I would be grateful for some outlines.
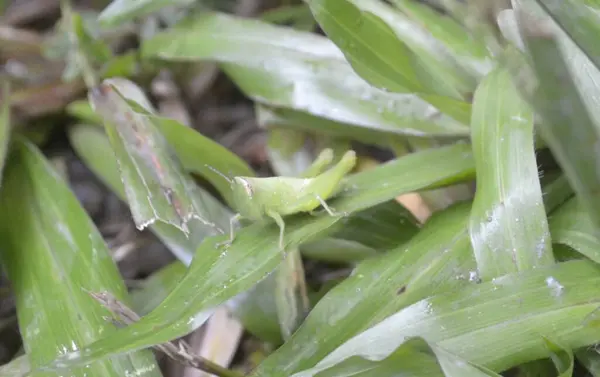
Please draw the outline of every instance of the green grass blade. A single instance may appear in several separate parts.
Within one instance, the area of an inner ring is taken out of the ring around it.
[[[575,191],[584,204],[597,229],[600,229],[600,202],[598,198],[600,187],[600,177],[597,173],[600,169],[600,161],[596,151],[596,146],[600,141],[597,128],[589,114],[574,82],[556,41],[551,32],[543,29],[535,32],[528,31],[523,34],[527,48],[531,56],[537,82],[532,90],[524,86],[522,91],[542,118],[539,131],[547,143]]]
[[[279,229],[271,222],[267,221],[253,224],[239,230],[233,243],[225,252],[214,244],[226,240],[228,235],[213,237],[204,240],[196,252],[196,256],[183,279],[159,307],[136,323],[111,336],[92,344],[77,356],[65,355],[55,361],[53,367],[83,364],[114,354],[171,340],[188,333],[199,326],[206,319],[203,313],[200,319],[197,314],[216,306],[249,289],[275,269],[282,260],[278,245]],[[470,177],[473,172],[473,164],[468,146],[460,144],[448,147],[416,153],[362,173],[351,176],[345,181],[345,190],[339,199],[331,201],[331,205],[339,211],[351,213],[360,211],[392,199],[403,193],[450,184]],[[343,226],[339,217],[333,217],[323,214],[316,216],[303,214],[286,218],[285,248],[289,248],[323,237],[336,230],[334,225]]]
[[[561,53],[564,58],[564,63],[568,68],[571,78],[575,84],[582,101],[588,110],[588,114],[597,127],[600,128],[600,112],[596,111],[598,107],[599,103],[597,99],[600,95],[600,71],[593,61],[586,53],[585,46],[580,44],[579,39],[572,39],[567,30],[564,29],[552,19],[538,3],[534,1],[513,0],[515,7],[515,11],[505,11],[515,14],[523,14],[525,24],[540,23],[543,25],[543,34],[554,35]],[[588,15],[582,19],[582,28],[590,19],[594,19],[600,20],[599,15],[590,10]],[[515,19],[514,25],[518,24]],[[524,30],[519,32],[523,34]]]
[[[567,348],[562,345],[551,340],[547,338],[544,338],[547,347],[550,352],[550,356],[558,372],[558,377],[570,377],[573,375],[574,363],[574,358],[573,351],[569,348]]]
[[[525,270],[554,263],[550,239],[539,179],[534,148],[533,123],[533,113],[528,103],[523,100],[514,86],[509,72],[499,67],[493,71],[483,80],[475,93],[471,128],[473,149],[477,173],[477,187],[469,229],[481,279],[488,280],[508,273]]]
[[[112,150],[106,135],[98,126],[77,125],[69,129],[69,137],[72,145],[79,156],[86,164],[116,195],[125,201],[125,194],[121,184],[116,159],[107,157],[112,155]],[[277,326],[276,315],[275,320],[271,322],[270,301],[264,299],[265,295],[273,293],[273,284],[269,277],[249,291],[234,299],[230,304],[232,310],[248,331],[262,339],[275,343],[281,342]],[[209,235],[212,229],[199,222],[190,223],[191,235],[188,239],[180,232],[167,224],[158,222],[150,225],[150,229],[173,253],[187,267],[191,262],[195,251],[203,239]],[[212,218],[219,219],[224,226],[234,214],[201,188],[197,187],[193,198],[202,197],[199,203],[203,203],[211,208]],[[159,290],[166,294],[163,296],[152,291],[153,298],[141,307],[135,306],[143,314],[147,313],[150,308],[154,309],[174,287],[171,283],[177,284],[179,279],[172,281]],[[138,303],[145,298],[145,294],[141,292],[132,292],[133,300]],[[155,284],[162,285],[163,277],[156,276],[157,283],[147,282],[151,288]],[[185,268],[173,267],[174,272],[185,273]],[[212,158],[210,152],[197,158]],[[193,164],[199,164],[203,160],[195,160]],[[191,135],[200,135],[194,131]],[[172,273],[165,272],[168,276]]]
[[[600,329],[582,325],[585,319],[598,305],[600,295],[597,288],[600,278],[600,267],[590,261],[572,261],[519,273],[506,275],[493,281],[466,287],[458,291],[439,294],[420,301],[400,311],[351,339],[331,353],[314,368],[306,373],[298,373],[295,377],[307,376],[354,356],[367,357],[371,360],[382,360],[393,352],[408,339],[415,336],[421,336],[430,342],[468,361],[499,372],[522,363],[551,356],[543,337],[559,337],[565,348],[571,349],[596,343],[600,338]]]
[[[102,129],[96,126],[82,125],[77,125],[69,128],[68,135],[71,145],[77,154],[94,173],[123,201],[127,200],[126,194],[122,184],[116,159],[110,143],[105,133]],[[194,220],[188,223],[190,230],[190,236],[186,237],[182,232],[168,224],[161,222],[156,222],[150,225],[150,229],[171,251],[177,258],[187,265],[191,263],[195,250],[204,238],[213,234],[214,228]],[[223,227],[228,227],[230,219],[233,213],[207,192],[199,186],[193,185],[190,197],[196,207],[200,208],[202,212],[210,214],[210,218]]]
[[[376,256],[379,251],[392,249],[406,242],[416,234],[419,228],[418,222],[411,213],[394,199],[354,214],[339,231],[333,233],[330,237],[303,244],[299,247],[302,255],[308,258],[332,262],[357,262],[370,257]]]
[[[273,345],[280,345],[283,341],[274,292],[277,277],[276,270],[274,272],[245,292],[228,301],[226,305],[234,316],[240,320],[246,331],[260,339]]]
[[[332,234],[332,237],[358,242],[371,248],[382,250],[388,250],[396,247],[412,238],[419,230],[418,220],[404,207],[394,199],[369,208],[357,213],[345,222],[344,227]]]
[[[535,0],[552,18],[582,51],[598,70],[600,67],[600,49],[597,43],[597,38],[600,34],[600,18],[597,12],[590,9],[580,0]]]
[[[409,17],[415,25],[430,34],[430,39],[435,39],[437,43],[430,42],[428,51],[433,54],[438,54],[449,57],[457,64],[465,69],[472,75],[477,78],[483,78],[493,68],[489,52],[481,39],[475,38],[470,31],[450,16],[437,11],[429,5],[411,0],[392,0],[391,3]],[[417,33],[413,33],[413,28],[407,28],[406,37],[408,38]],[[437,48],[440,44],[448,50],[448,53],[439,52],[440,48]]]
[[[114,0],[99,14],[99,21],[105,26],[115,26],[158,11],[166,7],[191,5],[195,0]]]
[[[128,302],[127,292],[119,273],[100,234],[71,191],[37,149],[30,143],[16,140],[5,173],[5,180],[0,196],[0,208],[3,213],[12,215],[3,217],[0,223],[1,256],[3,265],[6,269],[17,299],[17,312],[25,349],[33,369],[43,366],[64,352],[72,352],[116,330],[115,326],[103,318],[108,312],[97,303],[86,291],[99,292],[107,290],[124,302]],[[90,367],[70,369],[70,374],[78,376],[121,376],[146,370],[149,376],[161,376],[152,354],[148,350],[103,361]]]
[[[245,161],[218,143],[203,135],[197,131],[172,119],[152,115],[148,115],[170,145],[177,146],[175,153],[187,171],[201,176],[209,181],[230,204],[231,200],[231,191],[229,183],[207,166],[227,175],[252,177],[256,174]],[[67,112],[87,123],[101,126],[103,122],[101,117],[93,111],[88,100],[72,102],[67,108]]]
[[[403,193],[419,190],[427,190],[467,181],[473,178],[474,172],[474,163],[469,144],[458,143],[448,146],[414,153],[381,165],[376,168],[355,174],[345,179],[338,199],[332,203],[335,209],[352,212],[368,208],[394,198]],[[435,170],[437,174],[434,179],[431,173]],[[424,169],[417,174],[417,167]],[[432,177],[435,183],[431,181]]]
[[[138,315],[143,316],[155,309],[168,295],[172,291],[179,281],[185,274],[187,269],[185,264],[179,261],[174,261],[151,275],[142,282],[140,286],[136,287],[130,294],[132,304],[132,308]]]
[[[378,257],[363,262],[356,268],[351,276],[331,290],[315,307],[293,337],[265,360],[252,375],[258,376],[288,376],[292,373],[312,366],[349,338],[402,308],[415,302],[432,293],[469,284],[469,279],[476,280],[475,265],[466,230],[470,206],[464,204],[434,215],[427,223],[422,231],[405,244]]]
[[[312,115],[306,112],[293,110],[285,108],[279,108],[263,105],[256,106],[257,116],[257,120],[260,126],[267,129],[277,127],[282,129],[309,132],[317,133],[320,135],[334,137],[347,137],[356,140],[360,140],[367,143],[386,147],[400,142],[406,138],[406,135],[396,127],[390,127],[384,124],[377,128],[370,128],[351,123],[344,123]],[[426,128],[426,122],[422,125]]]
[[[376,249],[366,246],[358,242],[340,238],[328,237],[311,242],[306,243],[300,246],[300,251],[303,256],[309,259],[332,263],[350,264],[359,262],[371,257],[377,256],[378,252]]]
[[[563,244],[568,246],[595,262],[600,264],[600,239],[598,239],[596,229],[590,219],[586,210],[581,201],[577,198],[573,198],[557,209],[550,219],[550,229],[553,243]]]
[[[449,98],[437,98],[454,112],[462,114],[459,120],[466,119],[463,123],[439,112],[426,101],[406,91],[399,93],[389,93],[371,86],[355,73],[337,47],[325,37],[249,19],[244,19],[217,13],[205,13],[192,20],[143,42],[141,49],[144,57],[175,61],[217,61],[225,71],[245,94],[259,103],[301,111],[320,117],[369,129],[395,130],[399,133],[422,136],[468,136],[469,105]]]
[[[448,377],[484,377],[488,376],[499,377],[499,375],[483,368],[472,364],[438,347],[427,343],[423,338],[415,337],[402,344],[397,350],[383,360],[379,361],[372,361],[367,358],[357,357],[350,359],[318,373],[318,377],[339,377],[343,376],[372,377],[392,377],[400,375],[404,377],[419,377],[423,376]]]
[[[136,103],[128,102],[120,80],[118,81],[107,81],[99,87],[89,92],[89,98],[94,110],[103,117],[106,131],[118,162],[122,181],[134,221],[140,230],[157,221],[172,225],[188,236],[190,232],[188,224],[193,218],[213,227],[215,233],[225,233],[227,228],[220,227],[209,219],[206,213],[198,209],[190,198],[195,184],[185,172],[173,149],[154,124],[154,120],[141,106],[131,107]],[[118,90],[113,83],[119,86]]]
[[[376,0],[350,0],[353,5],[363,12],[379,18],[383,21],[393,30],[395,37],[405,44],[418,59],[420,63],[415,68],[419,80],[427,92],[462,100],[466,100],[472,93],[476,87],[477,81],[473,71],[461,66],[448,48],[430,34],[420,23],[415,21],[399,10],[383,2]],[[448,26],[448,22],[440,23],[438,27]],[[464,41],[468,44],[476,39],[471,38]],[[448,30],[445,34],[449,34],[457,29]],[[432,24],[441,20],[431,20]],[[390,51],[381,51],[389,55]]]
[[[551,182],[543,187],[543,197],[545,209],[547,214],[550,214],[570,199],[574,194],[573,190],[569,183],[567,178],[562,174]]]
[[[465,77],[465,72],[458,73],[448,69],[448,64],[441,65],[423,52],[419,55],[410,49],[396,34],[393,28],[400,21],[393,17],[394,9],[384,3],[368,0],[359,1],[341,0],[310,0],[308,3],[316,19],[326,34],[342,51],[354,70],[363,78],[374,86],[387,91],[418,93],[423,99],[460,122],[468,123],[468,112],[457,108],[457,104],[463,104],[468,107],[467,103],[463,102],[465,95],[472,91],[473,80]]]
[[[390,91],[403,92],[407,90],[414,92],[426,91],[418,77],[417,67],[420,63],[419,59],[395,34],[392,28],[376,15],[370,12],[364,11],[348,0],[308,0],[307,2],[315,18],[328,37],[341,49],[347,59],[358,74],[374,86]]]

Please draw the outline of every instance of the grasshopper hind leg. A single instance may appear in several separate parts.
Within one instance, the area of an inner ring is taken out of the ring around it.
[[[279,228],[279,247],[281,251],[284,251],[284,242],[285,223],[283,219],[280,214],[276,213],[277,212],[268,211],[267,214],[270,217],[275,221]]]

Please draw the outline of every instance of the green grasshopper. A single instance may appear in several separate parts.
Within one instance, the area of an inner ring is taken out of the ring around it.
[[[258,221],[270,216],[279,227],[279,248],[284,249],[284,239],[285,223],[282,216],[295,214],[301,212],[311,212],[321,206],[332,216],[339,216],[325,201],[337,192],[341,181],[354,167],[356,163],[356,153],[351,150],[347,151],[337,164],[325,171],[326,167],[330,165],[333,160],[333,151],[329,149],[324,149],[313,163],[305,172],[302,177],[269,177],[265,178],[247,177],[235,177],[231,179],[211,168],[215,172],[227,179],[231,186],[233,204],[238,213],[230,219],[230,236],[229,240],[219,243],[218,246],[230,245],[235,239],[234,224],[242,218]]]

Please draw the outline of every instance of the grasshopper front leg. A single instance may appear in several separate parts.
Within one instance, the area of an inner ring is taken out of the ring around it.
[[[271,211],[267,211],[266,214],[274,220],[278,226],[280,231],[279,238],[279,246],[280,250],[284,251],[284,243],[283,245],[285,227],[285,223],[283,219],[279,213]]]
[[[242,216],[238,213],[230,218],[230,237],[227,241],[220,242],[215,245],[219,248],[225,246],[229,246],[232,244],[235,237],[235,223],[239,221],[240,220]]]

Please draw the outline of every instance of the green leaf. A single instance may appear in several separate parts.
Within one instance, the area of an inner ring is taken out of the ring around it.
[[[188,222],[192,219],[196,219],[213,228],[215,233],[225,233],[225,228],[220,227],[208,218],[207,214],[200,210],[191,199],[194,183],[184,171],[171,146],[162,135],[147,112],[139,105],[137,110],[112,84],[112,78],[90,92],[89,98],[94,110],[104,118],[106,131],[118,162],[122,181],[136,226],[141,230],[156,221],[164,222],[181,230],[185,235],[189,236]]]
[[[349,123],[343,123],[312,115],[306,112],[293,110],[284,108],[277,108],[258,104],[256,107],[256,114],[259,125],[264,128],[269,129],[276,127],[288,130],[292,130],[312,132],[333,137],[346,137],[372,144],[386,147],[402,141],[407,137],[397,126],[392,127],[385,125],[376,128]]]
[[[247,290],[274,270],[282,260],[278,245],[279,227],[267,220],[240,229],[236,234],[236,241],[226,250],[216,247],[216,243],[226,240],[228,235],[212,237],[203,241],[196,252],[196,256],[183,279],[161,305],[138,322],[81,350],[77,355],[63,355],[52,363],[52,368],[60,369],[72,365],[85,364],[110,355],[137,349],[175,339],[192,331],[206,320],[206,311]],[[338,199],[331,200],[331,205],[339,211],[351,213],[363,210],[392,199],[403,193],[449,184],[471,177],[473,173],[473,162],[467,145],[459,144],[448,147],[416,153],[362,173],[352,175],[345,180],[345,189]],[[286,249],[317,239],[325,237],[336,228],[343,225],[339,217],[332,217],[326,214],[315,215],[301,214],[286,218],[286,228],[285,245]]]
[[[321,261],[333,263],[352,263],[359,262],[365,259],[376,256],[378,252],[376,249],[366,246],[358,242],[339,238],[330,237],[308,242],[300,246],[300,252],[304,257]]]
[[[482,82],[475,93],[471,128],[473,149],[477,173],[477,186],[469,228],[472,242],[481,278],[487,280],[509,273],[524,270],[554,263],[549,232],[539,179],[533,141],[533,114],[528,104],[522,99],[514,86],[509,72],[499,67],[490,73]]]
[[[475,263],[469,243],[468,235],[465,229],[470,206],[463,204],[434,215],[427,223],[422,231],[405,244],[380,256],[365,261],[358,265],[352,275],[334,288],[318,303],[292,338],[266,359],[255,371],[252,375],[286,376],[298,371],[312,366],[348,339],[384,318],[432,293],[451,289],[468,284],[470,279],[476,281]]]
[[[231,189],[229,183],[211,169],[233,176],[255,176],[255,173],[245,161],[218,143],[191,128],[171,119],[149,114],[146,114],[164,137],[169,145],[176,146],[175,153],[186,171],[202,176],[206,179],[215,187],[228,203],[231,203]],[[74,101],[67,108],[67,112],[72,115],[92,124],[102,125],[102,118],[93,111],[88,101]],[[144,96],[143,100],[148,101]]]
[[[409,377],[430,376],[463,377],[482,377],[486,376],[499,377],[499,375],[483,368],[472,364],[438,347],[427,343],[423,338],[416,337],[407,341],[389,356],[380,361],[374,361],[361,357],[352,357],[323,371],[318,372],[319,377],[359,376],[364,377],[391,377],[400,375]]]
[[[523,35],[532,60],[537,83],[520,83],[523,93],[543,119],[538,130],[549,146],[576,193],[581,199],[593,221],[596,229],[600,228],[600,202],[598,198],[600,187],[600,178],[597,173],[600,169],[600,162],[596,152],[596,146],[600,141],[597,128],[589,114],[569,71],[558,45],[551,32],[546,27],[536,31],[525,31]]]
[[[130,293],[132,304],[132,308],[138,315],[143,316],[155,309],[170,293],[185,274],[186,270],[186,265],[179,261],[175,261],[155,272],[149,277],[144,280],[140,286],[135,289]]]
[[[536,0],[543,10],[551,16],[554,21],[558,24],[569,37],[595,66],[597,70],[600,69],[600,49],[595,39],[600,35],[600,18],[596,12],[590,9],[580,0]]]
[[[474,91],[477,81],[471,70],[459,65],[455,58],[445,46],[436,39],[420,25],[409,18],[404,14],[391,6],[378,0],[348,0],[364,14],[379,18],[392,30],[395,37],[407,46],[411,53],[418,59],[420,64],[415,66],[416,73],[421,84],[426,92],[457,99],[464,100]],[[373,43],[369,46],[376,49],[379,44]],[[381,50],[381,53],[391,55],[390,51]],[[467,42],[476,40],[470,37]],[[364,35],[356,35],[360,38]],[[340,45],[341,50],[345,49]]]
[[[540,7],[536,1],[513,0],[515,7],[515,11],[505,11],[513,17],[516,10],[519,14],[523,14],[524,22],[530,25],[539,23],[543,26],[542,31],[545,36],[553,35],[556,39],[560,51],[564,57],[564,63],[569,69],[570,76],[575,84],[589,115],[598,128],[600,124],[600,112],[596,111],[598,104],[596,99],[600,94],[600,72],[598,68],[586,53],[589,52],[589,44],[579,36],[575,39],[572,39],[568,29],[563,29],[561,25],[556,23],[557,18],[553,18],[545,12],[544,8]],[[590,18],[600,20],[598,14],[590,10],[588,17],[581,18],[582,24],[580,27],[584,27],[590,22]],[[574,15],[582,12],[574,9]],[[520,30],[521,34],[530,32],[524,30]],[[518,25],[516,19],[512,24]]]
[[[101,13],[99,16],[99,21],[105,26],[111,26],[116,25],[156,12],[165,7],[176,6],[183,6],[190,5],[196,1],[194,0],[113,0]]]
[[[596,263],[600,263],[600,239],[598,239],[596,229],[591,221],[585,208],[580,199],[575,197],[571,199],[557,209],[550,218],[550,229],[552,237],[552,242],[567,245]]]
[[[574,195],[573,190],[570,185],[567,178],[562,174],[557,178],[550,183],[543,187],[543,197],[545,209],[547,214],[550,214],[566,202]]]
[[[446,64],[458,64],[475,78],[482,78],[489,73],[493,67],[489,52],[481,39],[475,37],[472,32],[463,26],[455,19],[434,9],[430,5],[410,0],[391,0],[392,3],[412,20],[411,24],[416,26],[424,31],[423,33],[416,33],[413,28],[406,28],[405,34],[399,35],[399,27],[395,28],[397,35],[404,37],[404,41],[414,50],[417,46],[421,46],[433,55],[439,55],[439,58],[446,58]],[[415,42],[408,42],[412,36]]]
[[[1,258],[16,296],[18,318],[26,353],[33,369],[43,366],[61,354],[75,351],[107,334],[113,334],[117,328],[102,317],[108,313],[86,291],[99,292],[109,290],[122,302],[128,302],[127,292],[119,273],[100,234],[71,191],[37,149],[30,143],[18,139],[14,142],[0,197],[0,211],[14,216],[4,216],[0,221]],[[71,369],[70,374],[74,376],[122,376],[129,373],[134,374],[144,370],[151,376],[162,376],[151,352],[141,351],[125,356],[117,356],[89,367]]]
[[[274,292],[276,284],[277,275],[275,271],[246,291],[229,300],[226,305],[234,316],[240,320],[246,331],[264,341],[276,345],[281,344],[283,339],[281,332],[281,328],[278,321],[278,315]]]
[[[121,200],[126,201],[127,197],[121,181],[117,162],[106,134],[100,127],[88,125],[77,125],[69,128],[68,134],[71,145],[77,154],[85,163]],[[190,230],[190,236],[186,237],[181,231],[171,225],[161,222],[156,222],[150,225],[150,229],[171,251],[184,264],[189,265],[196,249],[204,238],[213,234],[214,229],[199,221],[193,220],[188,223]],[[200,187],[193,185],[192,190],[189,197],[197,208],[201,208],[203,213],[210,213],[209,217],[223,227],[228,227],[232,212]]]
[[[425,90],[418,77],[416,66],[420,64],[419,58],[411,52],[407,46],[398,39],[392,28],[376,15],[370,12],[363,11],[348,0],[308,0],[307,2],[315,18],[328,37],[342,50],[355,71],[373,85],[386,90],[400,92],[419,92]]]
[[[554,342],[547,338],[544,338],[546,345],[550,352],[550,356],[559,374],[559,377],[570,377],[573,375],[574,363],[574,358],[572,350],[563,346],[559,343]]]
[[[361,356],[375,361],[384,359],[410,338],[420,336],[435,345],[471,362],[499,372],[521,363],[550,356],[544,337],[559,337],[565,348],[580,347],[596,343],[600,338],[600,329],[581,325],[583,321],[598,305],[600,295],[597,286],[600,279],[600,267],[588,261],[572,261],[518,273],[505,275],[492,281],[429,297],[409,306],[349,340],[330,354],[312,369],[295,377],[310,375],[354,356]]]
[[[196,18],[155,36],[142,44],[142,56],[149,58],[156,58],[174,61],[217,61],[239,88],[249,97],[262,104],[301,111],[320,117],[369,129],[395,130],[405,135],[428,136],[467,136],[470,105],[447,98],[437,98],[447,107],[462,115],[458,118],[463,124],[440,112],[424,100],[410,93],[387,93],[370,85],[354,72],[337,47],[326,38],[313,34],[273,25],[256,20],[239,18],[217,13],[204,13]]]
[[[359,242],[364,245],[375,249],[384,250],[388,250],[406,242],[418,232],[420,227],[417,219],[404,207],[394,199],[364,210],[347,219],[343,227],[331,236],[347,240]]]
[[[474,83],[473,79],[459,76],[469,76],[464,72],[450,71],[448,62],[442,66],[422,51],[420,56],[410,49],[396,34],[393,27],[399,23],[398,17],[393,17],[394,9],[379,1],[364,0],[360,1],[342,0],[310,0],[308,3],[316,19],[329,38],[343,51],[346,58],[359,75],[374,86],[387,91],[403,93],[407,91],[419,94],[422,98],[460,122],[468,123],[468,112],[457,111],[456,104],[465,104],[461,92],[470,92]],[[387,24],[382,18],[387,19]]]

